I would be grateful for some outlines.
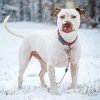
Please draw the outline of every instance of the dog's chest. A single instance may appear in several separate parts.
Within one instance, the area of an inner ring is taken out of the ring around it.
[[[65,51],[68,50],[68,46],[64,47],[63,45],[55,45],[53,49],[52,50],[51,57],[50,61],[51,60],[53,65],[57,67],[64,67],[68,62],[68,52]]]

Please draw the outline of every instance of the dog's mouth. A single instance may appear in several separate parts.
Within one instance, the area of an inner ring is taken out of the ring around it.
[[[68,22],[62,25],[62,31],[66,33],[70,33],[70,32],[74,31],[73,28],[73,24],[72,26],[71,22]]]

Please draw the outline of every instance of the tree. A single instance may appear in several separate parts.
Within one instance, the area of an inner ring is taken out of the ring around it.
[[[24,13],[23,4],[24,6],[23,1],[24,0],[19,0],[19,7],[18,5],[19,9],[19,16],[18,16],[20,21],[23,21],[24,19],[24,15],[23,17]]]
[[[38,10],[38,17],[40,23],[42,20],[42,14],[43,10],[42,5],[42,0],[39,0],[38,7],[39,7]]]
[[[89,8],[89,14],[91,17],[92,19],[95,15],[95,12],[96,0],[88,0]]]

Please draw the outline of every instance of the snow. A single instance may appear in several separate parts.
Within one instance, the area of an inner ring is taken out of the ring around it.
[[[28,67],[26,70],[24,77],[23,88],[24,89],[20,90],[17,87],[18,67],[18,52],[20,45],[22,41],[21,39],[13,36],[6,32],[1,23],[0,25],[0,100],[68,100],[75,100],[73,99],[82,100],[99,100],[100,98],[100,43],[100,29],[79,29],[78,31],[81,45],[82,49],[82,54],[81,58],[80,63],[78,78],[78,88],[74,91],[69,91],[68,88],[70,84],[71,80],[70,73],[70,69],[67,73],[64,79],[60,85],[58,85],[60,95],[55,96],[48,92],[46,88],[45,90],[40,84],[39,76],[38,76],[40,69],[40,65],[36,59],[34,58],[32,58]],[[8,23],[9,27],[15,32],[23,35],[26,36],[32,33],[36,32],[41,34],[45,32],[46,33],[50,33],[56,31],[57,27],[53,25],[47,24],[32,23],[22,22],[23,23],[18,22],[16,23]],[[59,82],[61,78],[64,73],[64,69],[66,68],[56,68],[56,74],[57,82]],[[49,86],[48,74],[45,75],[46,83]]]

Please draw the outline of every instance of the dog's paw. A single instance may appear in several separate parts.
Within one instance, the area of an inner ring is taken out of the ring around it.
[[[73,84],[71,84],[71,86],[69,88],[70,90],[78,88],[77,87],[77,85]]]
[[[49,92],[53,95],[60,95],[60,92],[59,94],[57,87],[56,89],[50,88],[48,88],[48,92]]]
[[[18,86],[18,88],[20,91],[23,87],[22,86]]]
[[[69,90],[72,90],[77,88],[77,86],[75,85],[71,85],[69,88]]]
[[[47,86],[44,82],[43,84],[41,84],[43,88],[47,88]]]
[[[76,90],[78,89],[74,88],[67,87],[67,89],[66,93],[72,93],[78,91]]]
[[[72,93],[76,91],[76,89],[70,89],[69,88],[68,93]]]
[[[77,86],[76,85],[72,85],[66,89],[69,90],[66,92],[70,93],[78,91],[77,90]]]

